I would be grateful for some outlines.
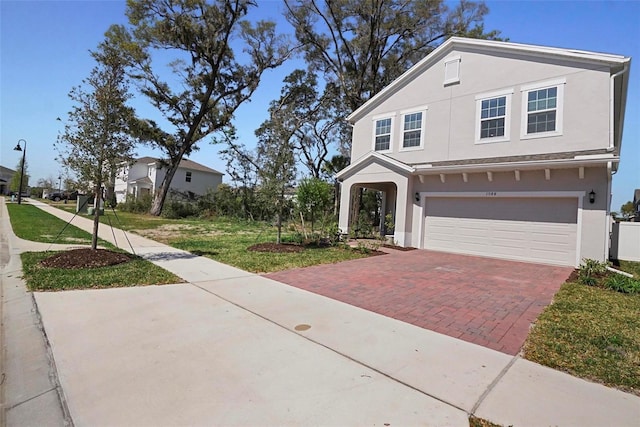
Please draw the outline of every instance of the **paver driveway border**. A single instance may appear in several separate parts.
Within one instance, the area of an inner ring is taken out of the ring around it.
[[[266,277],[418,326],[512,355],[519,352],[528,334],[531,325],[573,271],[572,267],[562,267],[424,250],[403,251],[391,250],[388,254],[334,264],[328,264],[270,273]]]

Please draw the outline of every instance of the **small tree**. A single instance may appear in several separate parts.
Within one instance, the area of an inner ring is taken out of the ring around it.
[[[276,215],[277,237],[277,244],[281,244],[282,221],[288,210],[288,204],[285,196],[287,188],[292,187],[294,182],[296,172],[294,152],[289,140],[291,136],[272,115],[272,119],[265,121],[255,134],[259,139],[256,152],[256,158],[258,162],[258,175],[260,179],[260,193],[264,202],[272,207]]]
[[[332,202],[331,185],[317,178],[304,178],[298,186],[297,197],[297,203],[301,213],[309,215],[311,222],[311,231],[314,232],[314,223],[316,218],[325,216],[330,210]]]
[[[28,187],[29,178],[28,169],[28,164],[25,159],[24,166],[23,163],[23,159],[20,159],[17,165],[16,170],[11,179],[10,184],[10,190],[14,192],[24,193]],[[20,186],[21,174],[23,174],[22,179],[22,189]]]
[[[79,179],[93,184],[96,203],[101,199],[103,185],[113,172],[114,160],[127,161],[133,157],[134,142],[128,134],[129,126],[134,118],[134,110],[124,104],[130,98],[124,64],[118,54],[107,42],[100,44],[97,51],[90,53],[97,63],[81,86],[75,87],[70,91],[69,96],[75,105],[68,115],[68,121],[56,144],[61,162],[75,172]],[[95,209],[92,248],[97,249],[99,219],[99,209]]]
[[[635,207],[632,201],[628,201],[622,205],[620,209],[620,213],[621,217],[625,220],[629,220],[630,218],[634,217],[635,213]]]

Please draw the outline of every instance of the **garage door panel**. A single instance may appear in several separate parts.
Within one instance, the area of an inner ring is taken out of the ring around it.
[[[510,198],[443,198],[431,197],[426,199],[425,210],[425,225],[424,248],[431,249],[490,256],[505,258],[574,266],[576,257],[577,227],[577,198],[538,198],[532,199]]]

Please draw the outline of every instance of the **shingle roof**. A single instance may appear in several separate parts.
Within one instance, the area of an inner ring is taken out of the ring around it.
[[[213,169],[191,160],[183,158],[180,163],[179,167],[196,171],[206,172],[223,175],[225,174]],[[160,161],[162,159],[148,156],[139,158],[134,161],[140,163],[155,163]]]

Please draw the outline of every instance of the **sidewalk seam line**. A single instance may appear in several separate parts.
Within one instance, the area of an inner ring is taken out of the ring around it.
[[[20,406],[46,394],[52,391],[56,391],[56,387],[54,385],[54,387],[39,393],[27,399],[15,404],[14,405],[5,407],[5,410],[10,410]]]
[[[411,389],[423,395],[436,400],[463,412],[469,414],[465,409],[446,401],[441,398],[432,395],[412,385],[393,377],[390,375],[380,370],[326,345],[311,338],[295,332],[283,325],[262,315],[236,303],[196,284],[189,282],[189,284],[226,302],[230,304],[254,315],[301,338],[320,346],[353,362],[359,365],[367,368],[395,382]]]
[[[486,398],[493,390],[495,387],[502,379],[513,365],[520,357],[519,355],[515,355],[509,362],[500,372],[496,377],[488,386],[484,392],[481,395],[478,400],[474,405],[471,410],[469,414],[474,415],[477,410]]]

